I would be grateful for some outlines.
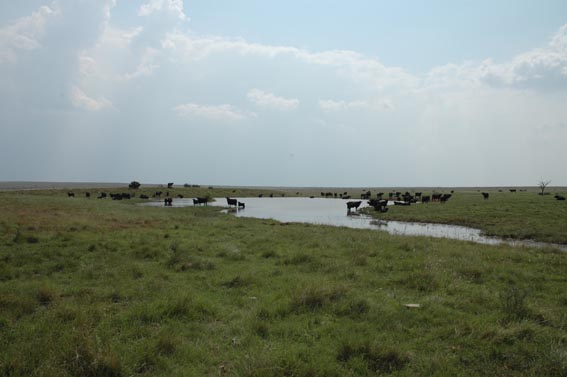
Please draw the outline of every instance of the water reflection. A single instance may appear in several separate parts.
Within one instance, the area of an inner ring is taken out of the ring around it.
[[[272,219],[282,222],[299,222],[322,225],[342,226],[351,228],[380,230],[397,235],[425,236],[460,240],[486,244],[498,244],[505,243],[517,246],[540,247],[555,247],[567,252],[567,245],[560,245],[528,241],[511,241],[482,235],[479,229],[453,225],[379,220],[357,212],[348,212],[346,204],[348,200],[319,198],[297,198],[235,198],[240,202],[244,202],[247,208],[239,210],[233,207],[225,210],[239,217],[246,217]],[[173,207],[193,206],[193,199],[174,199]],[[222,207],[227,207],[227,198],[217,198],[210,205]],[[144,205],[163,206],[163,202],[151,202]],[[360,208],[369,206],[366,201],[362,201]]]

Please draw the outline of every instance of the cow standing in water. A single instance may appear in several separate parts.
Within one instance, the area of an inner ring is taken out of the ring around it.
[[[348,212],[350,212],[350,211],[353,207],[355,210],[356,211],[360,205],[361,205],[362,201],[351,201],[346,203]]]
[[[193,204],[196,205],[205,204],[203,205],[207,206],[208,200],[208,198],[206,197],[198,197],[193,199]]]
[[[227,203],[230,208],[230,206],[234,206],[236,207],[238,202],[237,199],[232,199],[228,197],[226,197]]]

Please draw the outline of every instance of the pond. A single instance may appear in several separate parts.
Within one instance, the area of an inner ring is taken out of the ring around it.
[[[348,212],[346,205],[349,200],[337,199],[296,197],[260,198],[246,197],[248,198],[236,198],[241,202],[245,203],[245,210],[228,209],[224,210],[238,217],[247,217],[277,220],[281,222],[298,222],[322,225],[341,226],[352,228],[382,230],[394,235],[424,236],[453,239],[493,245],[505,243],[516,246],[537,247],[555,247],[567,252],[567,245],[563,245],[526,241],[507,240],[483,235],[481,230],[462,226],[442,224],[393,221],[382,221],[354,211]],[[174,199],[171,207],[178,207],[193,206],[193,199]],[[227,207],[227,202],[225,198],[216,198],[216,200],[208,205],[223,207]],[[158,206],[163,206],[163,201],[146,203],[143,205]],[[369,206],[366,201],[362,200],[360,208]],[[394,202],[389,202],[390,206]]]

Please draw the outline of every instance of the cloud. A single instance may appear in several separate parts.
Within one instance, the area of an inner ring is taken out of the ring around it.
[[[188,103],[175,106],[174,109],[180,117],[188,118],[197,117],[215,121],[239,121],[250,118],[256,117],[256,114],[238,109],[237,107],[228,104],[218,105],[203,105],[192,103]]]
[[[41,46],[40,40],[44,33],[45,26],[49,19],[58,15],[59,12],[47,6],[41,6],[38,10],[34,11],[31,16],[23,17],[0,29],[0,63],[5,61],[14,62],[17,60],[16,50],[33,50]]]
[[[150,75],[161,66],[159,64],[155,63],[156,55],[158,55],[158,51],[150,47],[149,47],[144,50],[140,62],[134,71],[129,73],[124,74],[122,77],[127,80],[135,79],[141,77]]]
[[[251,89],[247,94],[248,100],[259,106],[264,106],[284,111],[288,111],[293,110],[297,108],[299,104],[299,99],[288,99],[281,97],[269,92],[265,92],[259,89]]]
[[[367,58],[357,52],[346,50],[334,50],[315,52],[288,46],[278,46],[255,43],[251,43],[241,38],[226,38],[215,36],[197,36],[176,31],[168,33],[161,43],[163,49],[179,52],[182,58],[190,62],[204,59],[214,54],[235,53],[245,56],[254,56],[271,59],[281,56],[290,56],[309,64],[333,67],[341,74],[351,79],[371,84],[377,89],[382,89],[393,86],[400,87],[413,87],[419,80],[399,67],[388,67],[382,64],[378,60]]]
[[[507,62],[497,63],[491,59],[487,59],[479,63],[467,62],[460,64],[449,64],[433,68],[424,78],[420,89],[441,89],[445,88],[461,89],[486,87],[528,89],[543,91],[567,90],[567,24],[561,27],[550,39],[546,45],[517,55]]]
[[[366,109],[364,110],[382,111],[393,110],[393,105],[390,100],[384,99],[385,100],[373,101],[357,100],[353,101],[335,100],[319,100],[318,103],[319,107],[324,111],[328,112],[337,111],[355,110]]]
[[[98,111],[107,108],[112,107],[111,102],[104,97],[98,100],[93,99],[84,93],[80,88],[76,86],[72,86],[71,91],[71,99],[72,103],[75,107],[90,111]]]
[[[150,1],[140,6],[138,13],[139,16],[147,16],[159,11],[164,10],[171,12],[177,16],[181,20],[187,20],[188,18],[184,12],[184,6],[182,0],[150,0]]]

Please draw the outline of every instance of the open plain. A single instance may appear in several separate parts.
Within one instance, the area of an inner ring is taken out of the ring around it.
[[[96,199],[104,189],[75,188],[73,198],[63,189],[0,192],[0,374],[7,376],[362,376],[366,375],[427,376],[566,376],[567,372],[567,254],[552,248],[523,248],[504,245],[494,246],[425,237],[392,236],[383,232],[235,217],[211,206],[167,208],[140,206],[140,195],[168,189],[152,187],[129,190],[126,186],[116,191],[136,193],[131,200]],[[538,196],[534,190],[515,193],[495,190],[487,201],[474,189],[457,190],[448,202],[392,208],[378,218],[455,223],[476,226],[496,235],[566,243],[566,205],[550,196]],[[317,195],[319,190],[239,188],[173,188],[169,195],[200,196]]]

